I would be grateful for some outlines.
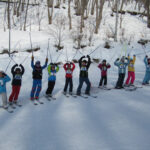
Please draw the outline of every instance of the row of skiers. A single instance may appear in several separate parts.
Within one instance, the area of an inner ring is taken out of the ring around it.
[[[39,99],[39,95],[42,88],[42,71],[47,67],[48,73],[48,87],[46,91],[46,96],[51,96],[53,90],[55,85],[56,78],[56,74],[59,70],[59,66],[57,64],[51,63],[47,66],[48,62],[48,61],[47,57],[45,63],[42,67],[40,61],[36,61],[34,65],[34,58],[32,55],[31,66],[34,72],[32,73],[33,83],[32,88],[30,96],[30,100],[37,100]],[[135,69],[134,65],[136,60],[136,56],[134,55],[132,59],[128,54],[128,57],[122,57],[120,60],[118,57],[114,63],[114,65],[118,67],[118,80],[115,88],[118,89],[123,88],[124,84],[123,85],[127,67],[128,65],[128,76],[125,85],[132,85],[134,84],[135,76]],[[17,103],[18,98],[22,82],[22,77],[25,71],[24,67],[21,65],[15,64],[11,69],[12,77],[13,75],[12,84],[12,91],[9,97],[9,104],[12,105],[13,103]],[[79,79],[79,86],[78,86],[76,94],[79,95],[81,94],[81,89],[84,82],[85,82],[87,86],[85,92],[85,94],[90,94],[91,83],[90,82],[88,76],[88,71],[91,64],[91,59],[89,55],[80,58],[79,61],[80,72]],[[65,63],[63,67],[66,73],[66,79],[64,89],[64,94],[66,94],[69,85],[69,93],[72,94],[73,88],[73,82],[72,78],[73,72],[75,68],[75,64],[73,62],[69,63]],[[11,80],[9,76],[2,71],[0,71],[0,94],[2,98],[3,103],[3,107],[6,108],[7,106],[7,101],[6,82],[7,82]],[[101,73],[101,77],[99,85],[99,87],[108,85],[107,84],[107,70],[112,66],[105,61],[107,60],[103,60],[98,66],[99,69],[100,67]],[[147,55],[144,59],[144,61],[146,68],[146,73],[143,82],[143,84],[148,84],[150,79],[150,57],[149,59]],[[88,60],[85,59],[87,58]]]

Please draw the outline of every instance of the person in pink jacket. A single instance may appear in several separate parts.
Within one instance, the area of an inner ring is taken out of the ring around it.
[[[104,82],[104,86],[108,85],[107,84],[107,68],[108,70],[111,66],[111,65],[107,63],[105,59],[102,61],[103,62],[99,64],[98,67],[101,71],[101,77],[99,85],[99,87],[102,87],[103,82]]]

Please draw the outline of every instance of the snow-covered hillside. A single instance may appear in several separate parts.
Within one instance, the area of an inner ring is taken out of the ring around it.
[[[56,52],[56,48],[54,47],[55,41],[53,37],[49,33],[45,27],[46,23],[46,19],[43,20],[42,27],[42,31],[37,31],[38,27],[36,23],[32,26],[32,30],[31,34],[32,38],[32,44],[33,48],[40,47],[40,51],[34,52],[35,60],[40,60],[43,65],[47,54],[48,39],[50,38],[50,49],[52,57],[52,61],[55,62],[59,56],[58,61],[62,63],[60,66],[60,70],[57,74],[57,79],[53,94],[56,98],[56,100],[47,101],[44,95],[47,88],[48,80],[48,74],[46,68],[43,72],[42,89],[40,96],[40,100],[45,104],[39,104],[36,106],[29,100],[32,82],[31,53],[25,52],[25,50],[30,48],[29,27],[26,32],[18,30],[14,28],[11,32],[11,51],[17,50],[19,52],[11,55],[12,59],[6,54],[0,55],[0,70],[4,70],[12,79],[11,68],[15,63],[21,64],[22,62],[25,68],[19,101],[23,105],[21,108],[17,107],[12,114],[0,108],[0,150],[150,150],[150,86],[144,86],[133,91],[118,90],[114,89],[108,91],[97,88],[100,80],[100,71],[97,63],[93,62],[90,67],[89,72],[89,77],[92,86],[91,90],[91,94],[97,96],[97,98],[88,97],[88,100],[81,97],[75,98],[71,96],[68,98],[62,94],[65,82],[65,72],[62,65],[67,61],[66,53],[68,54],[68,58],[71,62],[73,58],[78,60],[81,56],[90,54],[94,49],[98,47],[98,49],[90,55],[92,59],[96,58],[101,60],[105,59],[111,64],[111,68],[108,71],[108,87],[114,87],[118,77],[118,69],[114,66],[114,62],[117,58],[128,54],[133,55],[137,55],[137,59],[135,65],[135,72],[136,76],[135,85],[141,86],[145,73],[145,66],[143,60],[146,54],[149,55],[150,49],[150,44],[148,43],[145,48],[136,42],[141,38],[150,39],[150,30],[146,28],[145,17],[142,21],[138,16],[132,16],[126,13],[124,16],[122,25],[126,32],[125,38],[130,39],[132,36],[131,45],[126,45],[127,41],[123,43],[110,41],[111,49],[104,49],[104,44],[106,40],[106,30],[110,29],[110,26],[114,28],[114,23],[115,17],[110,16],[110,12],[106,4],[104,12],[105,19],[102,20],[100,31],[98,35],[94,35],[92,45],[78,51],[73,48],[74,43],[70,37],[70,33],[67,26],[64,30],[65,37],[63,50]],[[1,38],[0,43],[0,52],[8,48],[8,40],[9,38],[8,29],[5,33],[2,28],[2,23],[0,23],[1,28],[0,33]],[[73,74],[74,92],[75,93],[79,83],[79,67],[76,63],[76,68]],[[11,81],[7,85],[7,95],[9,96],[11,92]],[[66,14],[66,10],[62,8],[58,11],[61,13]],[[132,5],[127,8],[132,10]],[[83,93],[85,89],[85,84],[82,91]],[[50,57],[48,54],[49,62],[50,64]],[[1,7],[3,12],[4,7]],[[120,34],[118,34],[119,38],[120,40]]]

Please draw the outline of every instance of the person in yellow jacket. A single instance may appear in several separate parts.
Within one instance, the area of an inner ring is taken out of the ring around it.
[[[56,74],[59,70],[59,66],[56,64],[50,63],[52,64],[48,65],[47,71],[48,69],[48,76],[49,74],[48,79],[48,87],[46,93],[47,96],[51,96],[53,90],[55,85],[56,78]]]
[[[133,85],[135,80],[135,69],[134,65],[136,60],[136,55],[133,55],[133,59],[129,57],[131,56],[128,55],[129,62],[128,69],[128,76],[125,84],[126,86],[131,85]]]

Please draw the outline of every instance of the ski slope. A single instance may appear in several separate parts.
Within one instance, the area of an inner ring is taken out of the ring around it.
[[[97,99],[91,98],[85,99],[81,97],[75,98],[71,97],[67,98],[62,94],[65,78],[65,73],[61,64],[57,77],[56,85],[53,93],[58,100],[47,101],[43,96],[47,87],[47,70],[43,70],[43,87],[40,100],[44,102],[44,105],[39,104],[36,106],[32,104],[29,100],[30,91],[32,86],[32,70],[30,66],[30,57],[24,62],[25,70],[25,74],[23,77],[23,82],[19,100],[23,104],[22,108],[17,107],[11,115],[4,110],[0,108],[0,150],[57,150],[94,150],[149,150],[150,148],[150,102],[149,98],[150,96],[149,87],[138,88],[136,91],[130,92],[123,90],[115,90],[113,89],[109,91],[101,90],[97,88],[100,77],[100,72],[95,63],[92,64],[89,70],[89,77],[92,84],[91,94],[99,96]],[[143,61],[144,56],[137,57],[136,68],[136,80],[135,84],[140,84],[143,79],[145,70]],[[108,86],[113,87],[116,82],[118,73],[117,68],[113,65],[113,61],[116,59],[116,55],[111,63],[112,67],[108,72]],[[34,53],[36,61],[38,58],[44,64],[46,53],[43,46],[43,50]],[[78,64],[76,64],[76,68],[74,74],[74,93],[76,90],[78,85],[79,71]],[[14,60],[19,63],[29,54],[25,53],[18,53],[13,56]],[[10,59],[6,59],[4,54],[0,60],[3,67],[4,70]],[[11,89],[11,85],[9,82],[7,86],[8,96],[10,95]],[[121,49],[118,48],[112,49],[112,55]],[[11,77],[10,69],[14,62],[12,61],[7,72]],[[107,57],[107,50],[103,56],[103,58]],[[82,90],[85,91],[85,85]],[[134,49],[131,53],[135,53]],[[2,58],[4,58],[4,62]]]

